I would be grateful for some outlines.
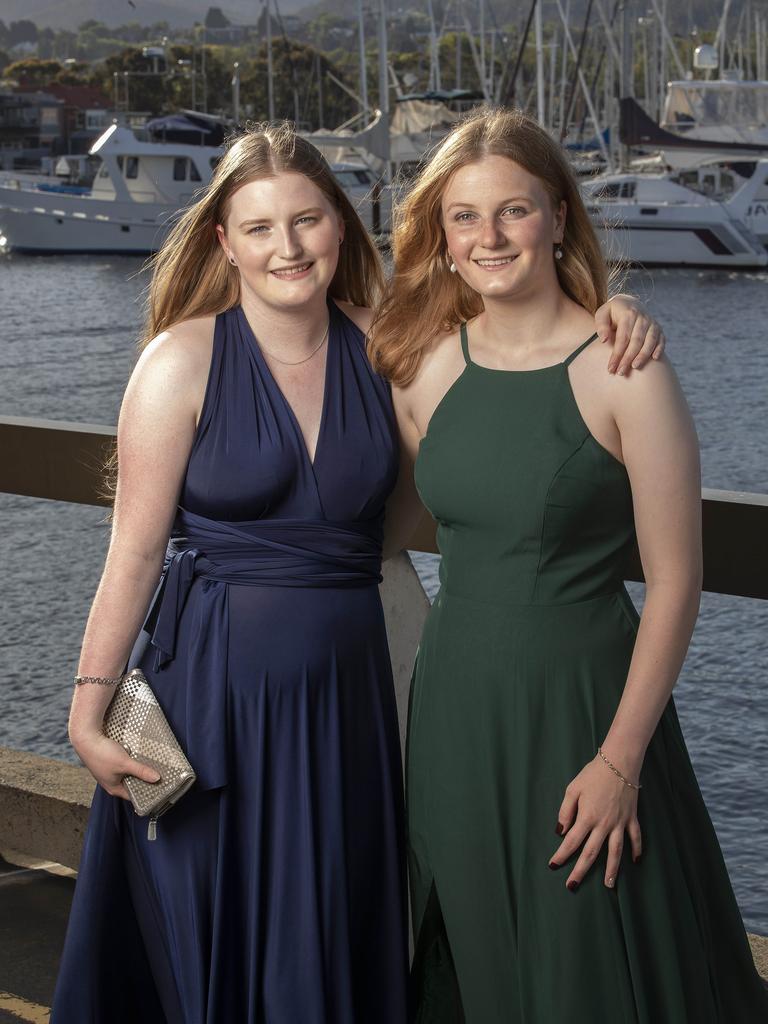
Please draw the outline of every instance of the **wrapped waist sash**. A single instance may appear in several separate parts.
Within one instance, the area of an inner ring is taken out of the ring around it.
[[[178,625],[194,580],[201,578],[211,583],[200,592],[200,619],[187,658],[187,708],[184,746],[202,789],[214,789],[227,783],[226,704],[228,661],[228,585],[292,587],[355,587],[377,585],[381,580],[381,541],[379,524],[341,524],[318,520],[263,520],[241,523],[215,521],[181,509],[177,514],[162,581],[144,625],[155,651],[154,668],[157,673],[175,659]]]

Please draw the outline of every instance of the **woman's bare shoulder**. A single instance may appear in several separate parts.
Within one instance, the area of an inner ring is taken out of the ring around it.
[[[371,325],[374,315],[373,310],[367,307],[356,306],[346,300],[334,299],[335,303],[338,307],[363,333],[367,335]]]
[[[194,372],[200,368],[208,369],[212,351],[215,321],[215,316],[206,316],[178,322],[162,331],[149,341],[142,351],[138,366],[162,368],[169,370],[177,367],[179,371]]]
[[[420,436],[424,434],[432,413],[444,395],[462,372],[465,365],[461,349],[459,330],[452,330],[440,334],[425,349],[415,376],[406,386],[393,387],[393,395],[398,413],[406,416],[415,424]]]
[[[162,393],[167,401],[191,401],[194,407],[198,407],[207,381],[211,360],[215,320],[215,316],[206,316],[179,322],[159,333],[143,348],[132,375],[127,392]]]
[[[216,316],[210,315],[181,321],[172,325],[155,336],[148,344],[145,350],[154,353],[164,353],[166,357],[177,356],[182,359],[187,358],[195,359],[207,350],[210,354],[213,339]]]
[[[440,388],[440,383],[443,378],[454,376],[464,364],[461,348],[460,334],[458,329],[451,329],[436,336],[424,350],[417,372],[413,379],[408,386],[419,392],[425,388]]]

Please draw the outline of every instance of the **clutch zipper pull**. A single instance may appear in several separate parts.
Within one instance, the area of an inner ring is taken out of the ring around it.
[[[149,841],[155,841],[157,837],[157,818],[153,816],[149,819],[148,826],[147,837]]]

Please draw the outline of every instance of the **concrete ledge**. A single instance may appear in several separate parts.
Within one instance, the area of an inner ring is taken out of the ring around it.
[[[752,951],[754,961],[758,972],[768,985],[768,937],[750,934],[748,937]]]
[[[77,870],[89,810],[95,784],[87,770],[53,759],[0,747],[0,835],[3,845],[42,860],[55,862]]]

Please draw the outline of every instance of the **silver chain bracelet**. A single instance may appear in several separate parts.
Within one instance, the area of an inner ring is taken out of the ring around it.
[[[123,677],[114,678],[83,675],[76,675],[74,678],[74,683],[76,687],[85,684],[92,684],[105,686],[112,685],[117,685],[121,683]]]

